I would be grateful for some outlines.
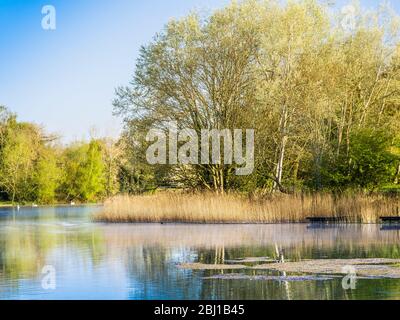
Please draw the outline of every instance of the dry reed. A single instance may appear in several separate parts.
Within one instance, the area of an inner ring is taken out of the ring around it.
[[[207,193],[191,194],[165,192],[153,195],[127,196],[117,196],[110,199],[105,202],[103,211],[94,217],[95,221],[110,222],[151,223],[149,222],[166,223],[270,223],[305,222],[307,217],[341,217],[349,223],[378,223],[381,216],[399,216],[400,198],[381,195],[343,195],[339,197],[329,194],[299,195],[279,195],[267,198],[252,198],[237,194],[230,194],[220,195]]]

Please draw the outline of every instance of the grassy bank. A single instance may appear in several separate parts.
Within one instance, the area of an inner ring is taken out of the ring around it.
[[[395,216],[400,215],[400,196],[372,195],[357,195],[336,197],[330,194],[304,195],[278,195],[267,198],[251,198],[236,194],[219,195],[206,193],[197,194],[162,193],[161,194],[137,196],[117,196],[106,201],[102,212],[93,217],[96,221],[117,223],[122,222],[139,223],[143,222],[188,223],[267,223],[306,222],[306,217],[323,216],[345,217],[349,223],[374,223],[379,222],[379,216]]]

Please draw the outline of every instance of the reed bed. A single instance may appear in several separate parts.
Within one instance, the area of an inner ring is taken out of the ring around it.
[[[252,223],[272,223],[305,222],[307,217],[340,217],[350,223],[378,223],[381,216],[399,216],[400,196],[370,195],[349,195],[335,196],[331,194],[293,195],[278,195],[265,198],[250,197],[237,194],[228,194],[220,195],[208,193],[189,194],[181,193],[165,192],[152,195],[126,196],[117,196],[107,200],[104,205],[104,210],[95,216],[94,220],[102,222],[125,223]]]

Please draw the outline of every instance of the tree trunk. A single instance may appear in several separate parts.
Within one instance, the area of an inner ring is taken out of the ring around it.
[[[287,138],[285,135],[282,139],[280,148],[279,153],[279,157],[277,166],[276,171],[276,176],[277,182],[274,182],[274,190],[276,190],[278,185],[277,183],[281,184],[282,183],[283,169],[284,160],[286,148]]]
[[[14,205],[15,201],[16,192],[14,188],[12,195],[12,205]]]
[[[341,117],[342,117],[339,124],[338,125],[338,137],[337,146],[336,155],[338,158],[340,154],[340,150],[342,142],[343,136],[343,132],[345,125],[346,120],[347,102],[347,94],[346,97],[346,102],[342,107],[341,113]]]
[[[399,162],[397,169],[397,171],[395,177],[394,184],[399,184],[400,180],[400,164]]]
[[[211,172],[210,170],[213,180],[213,187],[216,193],[224,194],[225,189],[224,186],[225,182],[224,175],[224,167],[221,165],[211,166]]]
[[[281,139],[278,154],[278,158],[275,175],[276,177],[276,181],[274,181],[273,187],[273,191],[277,190],[278,186],[282,184],[283,168],[284,160],[285,156],[286,146],[288,138],[286,133],[287,129],[287,119],[288,115],[287,112],[287,108],[288,107],[284,106],[280,122],[280,131]]]

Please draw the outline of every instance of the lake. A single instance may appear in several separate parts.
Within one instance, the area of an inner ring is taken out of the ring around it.
[[[100,210],[99,206],[23,208],[18,211],[11,209],[0,209],[0,299],[269,299],[400,299],[400,279],[358,279],[354,290],[343,290],[341,277],[325,280],[290,281],[260,280],[241,278],[223,278],[231,273],[242,275],[263,275],[280,276],[278,272],[258,270],[190,270],[178,268],[178,264],[199,262],[210,264],[221,264],[236,259],[250,257],[274,257],[276,244],[284,250],[285,258],[293,260],[347,258],[400,258],[400,231],[396,228],[386,229],[379,225],[313,226],[305,224],[255,225],[214,225],[108,224],[91,222],[91,215]],[[54,287],[50,288],[43,284],[49,269],[54,271]],[[222,277],[209,279],[217,274]]]

